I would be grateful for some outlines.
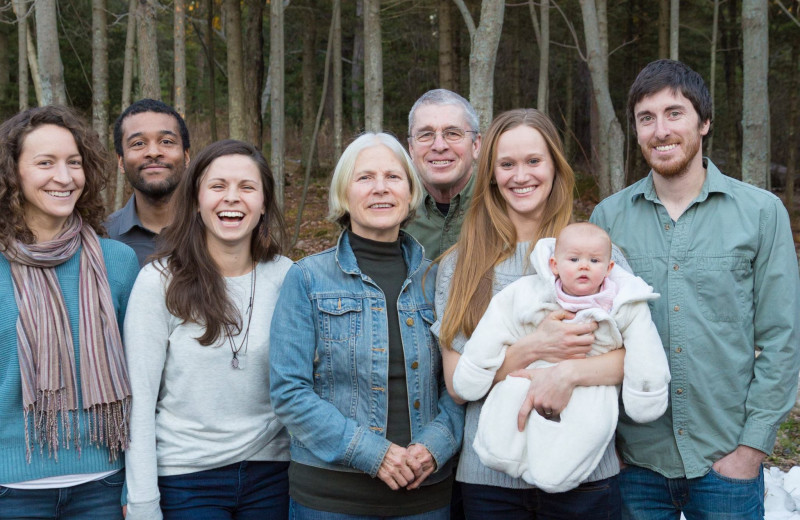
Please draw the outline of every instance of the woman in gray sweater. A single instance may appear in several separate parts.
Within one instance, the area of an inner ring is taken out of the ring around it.
[[[269,344],[270,324],[277,296],[292,261],[280,255],[285,229],[274,198],[274,180],[263,156],[250,144],[229,140],[211,144],[193,160],[177,191],[174,223],[164,231],[157,260],[143,268],[134,286],[126,317],[126,352],[133,394],[130,450],[127,454],[128,520],[220,518],[285,518],[288,513],[288,435],[274,415],[269,396]]]

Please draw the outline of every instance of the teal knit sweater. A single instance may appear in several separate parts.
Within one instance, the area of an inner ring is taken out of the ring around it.
[[[94,473],[119,469],[124,465],[122,456],[114,463],[109,463],[109,451],[88,444],[86,417],[81,413],[81,450],[80,455],[72,443],[67,444],[62,436],[57,461],[47,453],[47,446],[41,454],[37,445],[31,437],[32,456],[30,464],[26,460],[25,433],[22,405],[20,369],[18,360],[16,327],[18,312],[9,262],[0,254],[0,485],[69,474]],[[109,279],[111,294],[121,332],[129,295],[139,270],[137,258],[132,249],[122,243],[107,239],[100,239],[101,246]],[[68,313],[75,351],[77,388],[80,388],[79,332],[79,273],[80,249],[72,258],[55,268]]]

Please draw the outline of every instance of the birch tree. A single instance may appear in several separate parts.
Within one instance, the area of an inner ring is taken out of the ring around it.
[[[549,69],[550,47],[549,1],[550,0],[541,0],[541,27],[540,31],[539,76],[537,94],[537,106],[538,110],[547,113],[548,97]]]
[[[338,162],[342,152],[343,144],[343,95],[342,48],[341,21],[341,0],[333,0],[333,10],[332,14],[333,34],[332,60],[333,68],[333,105],[334,161]]]
[[[271,167],[275,180],[277,202],[280,208],[284,207],[285,166],[284,162],[285,142],[284,113],[284,45],[283,23],[284,19],[284,3],[280,0],[272,0],[270,4],[270,74],[269,80],[271,84],[270,100],[271,108]]]
[[[365,50],[364,54],[365,124],[365,130],[373,132],[378,132],[382,130],[383,122],[383,73],[380,16],[380,0],[364,0],[364,34]]]
[[[625,179],[624,174],[623,146],[624,138],[620,123],[616,116],[610,95],[608,77],[608,42],[605,0],[580,0],[587,51],[587,62],[592,80],[592,92],[597,107],[599,119],[597,175],[601,199],[623,188]]]
[[[671,0],[670,5],[670,59],[675,60],[679,60],[679,14],[680,0]]]
[[[56,9],[56,0],[36,0],[35,5],[35,12],[38,62],[42,93],[39,105],[67,104],[66,90],[64,80],[63,65],[59,48]]]
[[[742,180],[762,188],[769,188],[770,143],[769,106],[767,82],[769,61],[768,32],[768,0],[743,0],[742,7],[743,65],[743,115]]]
[[[20,111],[28,109],[29,88],[29,81],[28,83],[29,72],[27,55],[28,51],[27,45],[28,33],[28,27],[26,13],[27,8],[25,0],[13,0],[12,6],[15,12],[17,21],[18,43],[18,106]]]
[[[229,131],[230,139],[246,140],[244,101],[245,96],[244,87],[244,76],[242,42],[241,10],[239,0],[224,0],[225,18],[225,28],[227,44],[228,100],[228,109]]]
[[[494,83],[494,73],[497,51],[502,30],[505,4],[502,0],[482,0],[481,7],[480,21],[477,27],[468,9],[463,0],[454,0],[466,23],[469,33],[471,42],[469,63],[470,67],[470,90],[469,99],[479,116],[481,131],[486,131],[493,117]]]
[[[138,0],[139,4],[136,11],[137,19],[137,53],[139,65],[139,81],[142,97],[160,100],[161,96],[156,27],[156,11],[155,0]]]
[[[106,0],[92,0],[92,124],[100,139],[103,144],[108,144],[108,109],[109,103],[108,82],[109,78],[108,67],[108,53],[107,20]]]

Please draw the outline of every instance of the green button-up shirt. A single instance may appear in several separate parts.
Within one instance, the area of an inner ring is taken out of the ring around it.
[[[707,174],[701,193],[675,222],[656,196],[652,175],[599,203],[590,220],[608,231],[613,241],[624,250],[635,273],[645,279],[662,296],[649,304],[671,368],[670,406],[663,417],[649,424],[637,424],[621,413],[617,433],[618,442],[624,461],[654,470],[669,478],[704,476],[714,462],[741,444],[771,453],[777,430],[795,401],[800,363],[800,285],[797,260],[788,215],[779,199],[770,193],[723,175],[707,158]]]
[[[426,192],[423,202],[418,209],[415,219],[403,229],[423,245],[425,252],[425,257],[432,260],[436,258],[457,242],[465,215],[471,201],[475,182],[475,176],[473,173],[462,191],[451,199],[448,215],[443,215],[439,210],[433,197]]]

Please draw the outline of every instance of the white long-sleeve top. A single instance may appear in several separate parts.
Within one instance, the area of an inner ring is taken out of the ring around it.
[[[130,297],[125,322],[126,354],[132,390],[131,441],[126,454],[126,474],[128,494],[127,520],[161,520],[157,476],[186,474],[215,468],[242,461],[289,461],[289,436],[274,414],[269,398],[269,339],[271,318],[283,280],[292,263],[288,258],[278,257],[273,261],[256,264],[255,298],[247,348],[238,352],[239,370],[231,367],[232,351],[226,334],[215,345],[204,347],[196,340],[205,330],[196,323],[185,323],[167,311],[165,292],[168,281],[154,263],[146,265],[139,274]],[[247,310],[251,289],[251,274],[225,279],[229,295],[247,325]],[[232,339],[237,348],[245,334],[244,330]]]

